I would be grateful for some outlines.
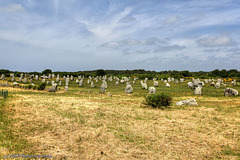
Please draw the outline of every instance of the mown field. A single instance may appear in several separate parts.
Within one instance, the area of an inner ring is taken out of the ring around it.
[[[4,89],[9,91],[9,97],[0,101],[0,152],[1,158],[5,155],[19,154],[52,155],[54,159],[240,159],[240,96],[223,97],[225,86],[217,89],[207,84],[203,87],[201,96],[194,95],[192,90],[187,87],[187,82],[175,84],[174,81],[170,83],[171,87],[167,88],[162,81],[159,81],[159,87],[156,87],[158,93],[165,92],[173,97],[173,102],[171,106],[163,110],[159,109],[147,108],[142,104],[145,95],[148,95],[148,90],[142,90],[139,79],[133,86],[133,94],[125,94],[124,89],[126,85],[120,83],[119,86],[115,86],[115,81],[109,82],[106,94],[101,94],[99,88],[101,82],[95,83],[96,88],[91,88],[85,79],[83,87],[79,87],[74,81],[70,81],[69,91],[64,91],[63,86],[57,87],[62,89],[55,93],[50,92],[8,87],[0,87],[0,90]],[[174,106],[177,101],[184,100],[191,98],[195,98],[199,105],[197,106]],[[228,81],[228,86],[240,91],[240,86],[232,86]],[[153,86],[153,80],[148,80],[148,86]],[[0,81],[1,84],[6,82]]]

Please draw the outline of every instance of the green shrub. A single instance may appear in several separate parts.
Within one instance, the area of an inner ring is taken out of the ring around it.
[[[29,89],[31,89],[33,86],[31,84],[26,87]]]
[[[44,90],[46,86],[46,83],[41,83],[38,87],[37,89],[40,90]]]
[[[145,96],[145,101],[142,103],[147,106],[152,106],[154,108],[158,108],[163,109],[171,104],[172,100],[172,97],[168,95],[163,92],[163,93],[158,94],[154,94],[147,96]]]
[[[37,86],[33,86],[33,90],[36,90],[37,88]]]

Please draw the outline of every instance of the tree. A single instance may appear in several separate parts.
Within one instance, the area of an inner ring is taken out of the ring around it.
[[[47,75],[52,73],[52,70],[50,69],[44,69],[46,70],[42,71],[42,75],[43,74]]]
[[[102,76],[106,75],[106,71],[102,69],[98,69],[96,72],[97,77],[98,76]]]

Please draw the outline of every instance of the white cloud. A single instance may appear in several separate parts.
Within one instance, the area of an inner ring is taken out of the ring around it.
[[[167,17],[169,18],[165,19],[164,23],[165,21],[165,24],[169,25],[174,24],[179,20],[179,18],[175,16],[170,16],[172,17]]]
[[[4,7],[0,7],[0,12],[6,12],[10,13],[13,12],[24,11],[24,9],[21,4],[17,4],[13,3],[14,4],[9,4],[9,5]]]
[[[225,36],[221,36],[207,35],[209,36],[204,36],[197,40],[197,44],[198,42],[199,46],[208,47],[219,47],[230,46],[235,45],[235,42],[229,37]]]

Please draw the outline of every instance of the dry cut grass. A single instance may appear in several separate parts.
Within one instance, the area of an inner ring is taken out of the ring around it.
[[[56,159],[238,159],[240,155],[239,151],[240,147],[240,97],[195,97],[199,104],[197,107],[178,107],[173,105],[169,109],[163,110],[148,108],[143,108],[141,104],[143,97],[121,94],[110,97],[106,95],[93,93],[84,93],[78,92],[70,94],[64,94],[60,93],[54,94],[43,93],[39,94],[35,92],[24,94],[15,88],[15,94],[7,104],[10,108],[14,108],[15,112],[13,117],[16,121],[13,128],[15,134],[26,140],[33,145],[32,150],[38,154],[47,154],[51,155]],[[192,97],[188,96],[174,98],[174,102]],[[6,148],[2,148],[5,154],[10,153]]]

